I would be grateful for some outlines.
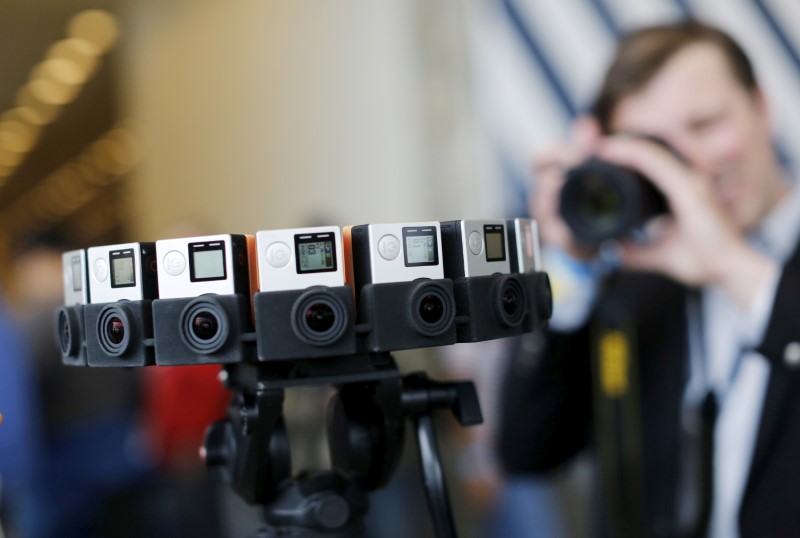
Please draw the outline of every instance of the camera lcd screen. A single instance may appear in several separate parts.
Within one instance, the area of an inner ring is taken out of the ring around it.
[[[301,234],[295,235],[296,265],[297,273],[299,274],[336,271],[336,253],[333,233],[324,233],[326,234],[303,235]]]
[[[192,282],[204,281],[223,280],[226,278],[225,256],[225,245],[221,242],[215,242],[211,243],[189,243],[190,259],[190,278]]]
[[[72,281],[73,291],[82,291],[83,285],[82,271],[81,264],[81,260],[79,255],[76,255],[71,258]]]
[[[484,225],[484,229],[486,258],[486,262],[502,261],[506,260],[504,236],[504,225]]]
[[[406,267],[421,266],[432,266],[438,264],[438,255],[436,229],[427,227],[425,228],[403,228],[403,235],[405,246],[404,252],[405,260]]]
[[[113,251],[109,253],[110,262],[112,270],[111,273],[111,288],[131,287],[135,286],[134,256],[132,248],[120,251]]]

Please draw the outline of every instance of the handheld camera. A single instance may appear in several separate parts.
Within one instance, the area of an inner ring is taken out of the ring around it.
[[[200,364],[240,362],[248,356],[248,349],[241,336],[251,330],[249,250],[255,245],[252,236],[228,234],[188,238],[162,240],[156,241],[159,299],[153,303],[153,316],[155,323],[155,358],[158,365]]]
[[[445,345],[455,343],[455,303],[451,281],[444,278],[441,229],[438,222],[375,224],[346,227],[343,232],[347,267],[347,280],[355,294],[360,323],[366,324],[371,328],[363,342],[367,350],[373,352]]]
[[[468,342],[513,336],[522,332],[524,319],[528,310],[528,293],[525,283],[518,274],[512,274],[510,268],[507,224],[505,220],[455,220],[441,223],[446,276],[454,280],[457,314],[469,319],[469,323],[458,325],[458,342]]]
[[[351,289],[345,285],[341,232],[338,226],[260,231],[256,233],[256,240],[259,292],[254,295],[258,356],[260,360],[269,360],[322,357],[353,354],[356,350],[355,333],[355,312]]]
[[[59,344],[63,364],[75,366],[87,366],[85,342],[84,311],[85,305],[89,303],[89,285],[85,250],[81,249],[66,252],[62,254],[62,266],[64,297],[64,306],[56,311],[56,340]]]
[[[158,296],[155,243],[149,242],[93,247],[87,250],[87,263],[91,293],[90,303],[85,309],[87,359],[90,366],[144,366],[153,363],[153,348],[144,344],[145,340],[153,338],[151,303]]]

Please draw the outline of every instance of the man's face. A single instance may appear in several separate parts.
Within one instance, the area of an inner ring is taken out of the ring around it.
[[[753,229],[780,198],[785,189],[771,144],[770,131],[765,105],[760,93],[747,90],[734,77],[721,51],[712,44],[698,43],[679,51],[641,90],[621,100],[614,111],[611,122],[613,131],[651,135],[663,139],[687,159],[690,165],[710,178],[720,202],[738,229],[745,232]]]

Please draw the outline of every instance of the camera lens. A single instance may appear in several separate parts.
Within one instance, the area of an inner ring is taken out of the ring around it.
[[[514,328],[519,327],[525,317],[527,310],[527,302],[525,288],[517,274],[509,275],[497,275],[497,279],[494,285],[492,293],[494,299],[493,312],[496,320],[503,326],[510,328]]]
[[[196,314],[192,322],[192,331],[196,337],[202,340],[210,340],[216,336],[219,326],[218,322],[215,316],[209,312],[204,311]]]
[[[317,332],[325,332],[331,329],[336,321],[336,317],[335,313],[329,304],[323,303],[314,303],[305,310],[305,321],[309,328]]]
[[[428,294],[420,300],[419,312],[421,317],[426,323],[433,324],[437,323],[442,317],[444,315],[445,307],[440,297],[432,294]]]
[[[426,337],[433,337],[442,335],[453,328],[455,316],[455,305],[452,293],[452,288],[446,287],[443,283],[435,281],[422,281],[415,286],[411,295],[408,307],[409,320],[414,328],[422,335]]]
[[[231,325],[225,305],[214,297],[208,297],[204,296],[193,300],[186,305],[182,311],[179,324],[180,328],[180,336],[183,342],[192,352],[207,355],[218,352],[228,343],[231,330]]]
[[[294,302],[291,313],[291,326],[295,336],[303,343],[319,347],[332,345],[341,339],[352,322],[352,317],[349,309],[343,298],[323,287],[312,287],[301,294]]]
[[[665,199],[652,183],[639,173],[596,158],[592,158],[567,172],[566,181],[561,191],[559,210],[562,217],[578,240],[588,245],[597,245],[608,239],[623,237],[640,228],[652,217],[667,212],[667,205]]]
[[[58,320],[60,331],[59,333],[60,337],[60,347],[63,355],[69,354],[71,346],[71,330],[68,318],[65,312],[59,312],[59,322]]]
[[[109,341],[114,344],[117,345],[121,344],[125,336],[125,323],[118,317],[112,317],[106,321],[106,333]]]
[[[134,314],[122,303],[116,303],[105,306],[99,313],[96,328],[96,332],[101,349],[107,355],[114,357],[122,357],[128,352],[131,345],[131,339],[137,334]]]
[[[511,288],[507,288],[503,291],[502,300],[503,310],[510,316],[515,316],[518,310],[519,304],[519,298],[515,290]]]
[[[584,179],[584,196],[580,201],[583,213],[589,218],[594,219],[599,227],[613,226],[616,218],[624,209],[624,202],[619,191],[609,187],[606,179],[597,173],[589,172]]]

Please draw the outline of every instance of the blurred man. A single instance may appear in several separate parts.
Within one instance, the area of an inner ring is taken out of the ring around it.
[[[768,108],[747,57],[728,35],[699,23],[687,22],[644,29],[623,39],[609,68],[591,117],[577,123],[575,142],[548,149],[537,161],[537,191],[531,204],[545,242],[560,252],[561,265],[570,268],[585,291],[560,313],[557,301],[551,330],[536,357],[521,351],[513,361],[506,382],[501,454],[509,473],[539,472],[557,467],[590,443],[592,428],[606,536],[800,536],[800,434],[800,319],[793,306],[800,297],[800,255],[796,251],[800,229],[800,190],[788,187],[772,145]],[[651,226],[649,240],[616,244],[619,268],[601,282],[595,250],[577,243],[557,211],[565,171],[591,155],[641,173],[666,196],[670,213]],[[665,141],[674,153],[647,137]]]

